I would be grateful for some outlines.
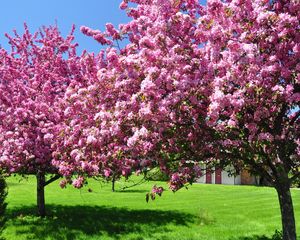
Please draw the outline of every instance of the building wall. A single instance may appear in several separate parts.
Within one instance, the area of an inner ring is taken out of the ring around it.
[[[215,184],[215,173],[213,173],[215,172],[211,173],[212,177],[212,181],[211,184]]]
[[[206,183],[205,180],[205,174],[201,176],[197,181],[197,183]]]
[[[229,176],[227,171],[225,170],[223,170],[222,173],[222,183],[220,184],[233,185],[237,185],[241,184],[241,179],[240,175],[236,176],[237,177],[231,176]],[[206,173],[204,169],[203,174],[197,181],[199,183],[206,183]],[[211,184],[215,184],[215,174],[213,171],[211,178]],[[205,166],[201,166],[203,170],[204,168],[205,170]]]
[[[235,183],[233,184],[237,185],[241,185],[241,177],[242,176],[238,175],[233,179],[235,179]]]
[[[228,172],[226,171],[222,171],[222,184],[230,185],[234,185],[235,183],[235,177],[231,176],[228,176]]]

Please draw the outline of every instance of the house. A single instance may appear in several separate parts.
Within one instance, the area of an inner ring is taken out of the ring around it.
[[[227,167],[229,168],[223,170],[219,168],[211,170],[203,170],[203,175],[198,179],[197,183],[216,184],[237,185],[257,185],[259,184],[259,180],[258,178],[253,176],[245,169],[240,172],[240,174],[235,176],[228,173],[230,171],[230,167]]]

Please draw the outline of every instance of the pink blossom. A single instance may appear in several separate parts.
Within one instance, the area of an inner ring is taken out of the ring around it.
[[[152,189],[152,193],[157,194],[160,196],[161,196],[164,190],[163,187],[157,187],[155,184]]]
[[[79,177],[75,179],[72,181],[72,185],[76,188],[80,188],[84,186],[83,185],[85,181],[85,179],[81,176],[79,176]]]
[[[87,142],[86,140],[87,144],[93,144],[98,140],[94,137],[96,136],[89,135],[87,138]]]
[[[111,175],[111,171],[109,169],[105,169],[104,171],[104,175],[105,177],[109,177]]]
[[[126,1],[122,1],[120,5],[120,9],[124,10],[125,9],[129,6],[128,5]]]
[[[66,180],[62,180],[62,182],[61,180],[59,184],[61,188],[66,188],[66,186],[68,182]]]

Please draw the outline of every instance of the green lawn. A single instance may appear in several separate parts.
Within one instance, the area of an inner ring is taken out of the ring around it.
[[[268,239],[272,236],[276,229],[280,229],[280,218],[277,197],[274,189],[266,187],[212,185],[195,184],[187,190],[183,189],[174,194],[167,190],[161,198],[145,203],[145,193],[150,190],[154,182],[150,182],[124,191],[111,192],[110,185],[91,180],[88,186],[80,190],[73,189],[70,185],[65,189],[60,189],[57,181],[46,187],[46,199],[49,216],[43,220],[35,216],[35,178],[30,178],[19,183],[19,178],[8,178],[9,189],[8,202],[8,221],[3,236],[9,240],[44,239],[67,240],[80,239],[136,239],[188,240],[197,239],[227,239],[233,240]],[[300,190],[292,190],[296,215],[296,219],[300,222]],[[125,183],[118,183],[117,190]],[[300,223],[296,230],[300,233]],[[164,182],[159,184],[165,186]],[[90,187],[93,191],[89,192]]]

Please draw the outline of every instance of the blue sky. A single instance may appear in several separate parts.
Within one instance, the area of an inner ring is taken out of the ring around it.
[[[121,0],[50,0],[46,1],[40,0],[14,0],[12,1],[1,1],[0,30],[0,43],[2,47],[6,48],[8,47],[7,40],[4,36],[4,33],[12,33],[12,29],[16,29],[19,33],[23,33],[23,23],[26,22],[30,28],[31,32],[35,32],[41,25],[54,25],[56,20],[61,31],[64,36],[69,32],[73,23],[76,25],[76,40],[80,46],[79,50],[86,49],[89,51],[99,52],[100,45],[92,39],[81,34],[79,30],[80,26],[84,25],[98,29],[104,29],[105,23],[110,22],[117,25],[128,21],[128,19],[125,12],[120,10],[119,7]]]
[[[40,26],[47,25],[54,25],[56,20],[64,37],[69,32],[73,23],[76,25],[76,40],[79,44],[79,51],[86,49],[89,51],[98,52],[101,47],[97,42],[90,38],[81,34],[79,30],[80,26],[85,25],[92,28],[103,30],[105,23],[110,22],[117,26],[118,24],[128,22],[129,18],[127,18],[125,11],[120,11],[119,6],[121,0],[43,0],[14,0],[10,1],[4,0],[1,3],[0,26],[0,43],[3,48],[8,48],[7,40],[4,36],[5,33],[12,33],[12,29],[16,29],[19,33],[23,33],[23,23],[26,22],[29,27],[31,32],[35,32]],[[207,0],[201,0],[202,4]]]

